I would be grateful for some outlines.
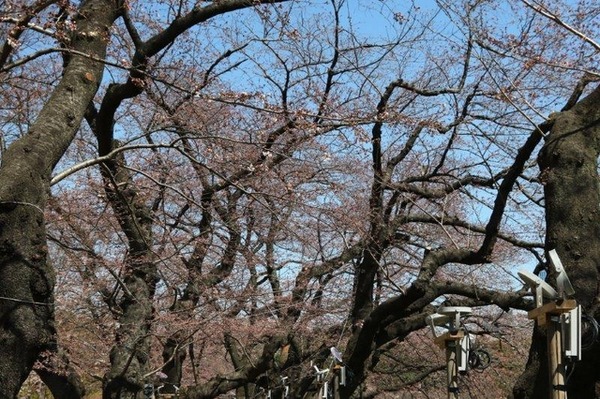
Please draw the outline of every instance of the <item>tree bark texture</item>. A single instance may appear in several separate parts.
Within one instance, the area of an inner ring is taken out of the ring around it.
[[[513,394],[512,398],[519,399],[548,398],[549,393],[548,389],[549,383],[549,376],[547,371],[548,365],[546,336],[539,328],[535,327],[533,333],[529,356],[525,369],[518,379],[513,388]]]
[[[600,153],[600,87],[597,88],[568,111],[559,113],[539,155],[538,161],[545,190],[546,224],[546,251],[556,249],[576,291],[575,298],[582,305],[584,313],[596,317],[600,316],[598,299],[600,278],[599,274],[600,260],[600,185],[598,171],[598,157]],[[597,344],[588,351],[583,353],[582,361],[576,365],[575,369],[567,384],[569,397],[581,399],[596,398],[600,380],[600,376],[597,371],[600,366],[600,348]],[[543,367],[537,372],[547,374],[547,367]],[[543,391],[536,387],[535,392]],[[544,356],[540,351],[537,356]],[[541,377],[535,382],[541,382]]]
[[[53,320],[54,310],[53,297],[54,273],[47,261],[45,222],[43,211],[47,201],[51,172],[72,140],[79,127],[85,111],[96,92],[102,78],[103,64],[97,61],[104,59],[109,37],[109,28],[118,15],[117,1],[99,0],[90,0],[82,3],[75,21],[77,28],[71,39],[71,48],[90,57],[71,54],[62,78],[26,135],[13,143],[3,155],[0,173],[0,398],[14,398],[30,372],[35,361],[43,350],[54,348],[56,344]]]
[[[42,356],[38,366],[33,368],[42,381],[50,390],[54,398],[69,399],[80,399],[84,397],[85,393],[85,387],[79,375],[72,366],[66,353],[59,350],[58,352],[49,354],[49,356]]]
[[[142,389],[148,372],[152,339],[151,331],[154,314],[153,300],[158,279],[155,255],[152,251],[152,219],[151,210],[146,207],[140,199],[135,186],[131,184],[132,177],[126,168],[125,158],[122,156],[113,161],[106,162],[103,166],[103,173],[105,184],[105,191],[117,218],[127,238],[129,249],[125,264],[122,280],[117,283],[123,292],[118,304],[121,313],[118,318],[119,326],[116,333],[115,342],[110,354],[111,367],[108,373],[104,376],[103,399],[114,399],[135,398]]]

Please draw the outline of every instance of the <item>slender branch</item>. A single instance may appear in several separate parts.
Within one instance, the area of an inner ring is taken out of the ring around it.
[[[39,302],[28,300],[19,299],[0,296],[0,300],[18,303],[35,305],[42,306],[53,306],[52,302],[45,303],[43,302]]]
[[[137,149],[171,148],[174,148],[176,143],[181,140],[179,139],[167,144],[141,144],[129,145],[116,148],[106,155],[97,157],[96,158],[84,161],[61,172],[54,176],[50,182],[51,186],[58,183],[67,177],[81,170],[104,162],[111,159],[118,154],[125,151]]]
[[[535,5],[526,0],[521,0],[525,5],[533,10],[539,14],[553,21],[581,39],[594,47],[598,51],[600,51],[600,45],[592,39],[583,33],[567,23],[555,14],[548,10],[545,6],[539,5]]]
[[[140,48],[143,43],[140,36],[131,19],[129,14],[128,7],[122,7],[122,16],[125,26],[133,42],[136,49]]]
[[[8,59],[13,50],[17,47],[19,39],[25,30],[25,27],[29,25],[30,21],[37,16],[37,14],[52,4],[56,2],[56,0],[42,0],[24,10],[24,17],[15,21],[15,25],[7,34],[6,39],[0,50],[0,66],[3,66]]]

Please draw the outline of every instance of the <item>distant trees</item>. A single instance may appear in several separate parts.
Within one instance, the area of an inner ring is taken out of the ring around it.
[[[513,272],[516,264],[542,267],[545,248],[558,247],[588,314],[595,314],[596,274],[594,248],[597,209],[595,124],[595,52],[593,10],[584,12],[575,5],[520,2],[444,3],[428,8],[412,5],[362,4],[352,1],[303,2],[227,0],[201,3],[88,0],[81,3],[6,1],[0,57],[1,96],[0,237],[0,352],[0,397],[12,398],[33,368],[59,398],[80,398],[91,381],[102,381],[103,398],[138,398],[145,384],[183,385],[182,397],[211,398],[233,391],[248,398],[280,385],[282,376],[289,377],[294,398],[304,395],[315,378],[310,363],[326,365],[330,345],[339,347],[352,376],[341,395],[348,398],[370,383],[367,376],[394,368],[403,378],[394,389],[406,389],[440,368],[415,366],[399,360],[431,312],[443,301],[485,308],[478,316],[501,323],[505,311],[532,307]],[[544,372],[532,350],[529,367],[515,388],[515,397],[538,397],[544,390]],[[591,397],[596,376],[577,371],[574,376],[584,382],[578,397]],[[484,322],[478,333],[491,332]]]

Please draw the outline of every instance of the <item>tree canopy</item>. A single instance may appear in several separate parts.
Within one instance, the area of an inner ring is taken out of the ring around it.
[[[232,392],[247,399],[282,389],[282,376],[290,382],[291,397],[310,395],[315,383],[314,365],[325,369],[331,363],[330,346],[338,348],[351,375],[340,397],[419,391],[445,395],[442,361],[425,329],[425,318],[443,303],[476,308],[469,327],[484,342],[505,345],[496,351],[498,375],[465,376],[498,395],[524,399],[549,395],[543,331],[533,328],[522,311],[536,306],[515,272],[523,268],[555,278],[546,265],[547,250],[558,249],[586,315],[597,319],[600,208],[598,177],[599,133],[598,6],[589,1],[531,0],[403,2],[343,0],[260,1],[4,0],[0,18],[0,398],[14,398],[33,369],[57,398],[79,398],[101,390],[103,398],[139,398],[147,384],[181,387],[184,398],[215,398]],[[568,393],[583,399],[596,396],[595,343],[574,371]]]

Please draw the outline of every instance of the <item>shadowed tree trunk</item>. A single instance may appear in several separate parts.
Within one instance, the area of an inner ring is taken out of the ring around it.
[[[49,354],[48,356],[44,353],[38,364],[34,369],[42,381],[50,390],[54,398],[69,399],[81,399],[85,394],[85,387],[79,375],[72,366],[66,353],[59,350],[58,352]]]
[[[535,326],[529,356],[525,369],[518,379],[513,389],[513,397],[516,399],[543,398],[547,398],[549,394],[548,389],[548,381],[549,381],[547,369],[547,351],[546,336]],[[544,369],[544,373],[539,371]]]
[[[158,279],[155,255],[152,250],[153,237],[152,232],[152,212],[139,197],[130,172],[126,168],[125,157],[121,154],[113,161],[105,162],[102,168],[105,191],[121,227],[128,241],[129,251],[124,264],[123,278],[117,282],[122,294],[118,302],[118,306],[121,312],[118,316],[119,326],[116,333],[115,343],[110,353],[111,369],[104,377],[103,398],[134,398],[142,389],[148,372],[152,339],[151,328],[154,315],[153,300]],[[103,148],[112,149],[118,147],[118,142],[112,139],[112,126],[106,131],[97,132],[99,138],[100,155],[104,155]],[[110,138],[112,145],[104,147],[102,141],[102,132]]]
[[[576,290],[575,297],[585,313],[596,317],[600,316],[598,309],[600,250],[600,189],[597,160],[600,153],[600,86],[569,110],[559,113],[539,155],[538,161],[545,190],[546,224],[546,250],[556,249]],[[600,366],[599,348],[597,344],[583,354],[581,363],[577,364],[567,383],[569,397],[580,399],[598,398],[600,393],[600,376],[597,371]],[[526,374],[521,379],[515,390],[515,397],[520,399],[531,398],[544,398],[549,396],[548,372],[546,358],[546,345],[534,341]],[[546,340],[541,334],[534,334],[535,341]]]
[[[103,59],[109,39],[109,29],[118,14],[118,1],[90,0],[82,3],[75,19],[77,29],[72,36],[71,45],[73,49],[91,56],[86,57],[73,54],[69,59],[62,78],[26,135],[13,143],[3,155],[0,175],[0,398],[14,398],[41,352],[47,349],[54,349],[55,344],[53,291],[54,285],[54,273],[47,261],[45,222],[43,211],[47,200],[51,172],[72,140],[79,127],[87,106],[95,94],[102,77],[103,65],[93,59]]]

